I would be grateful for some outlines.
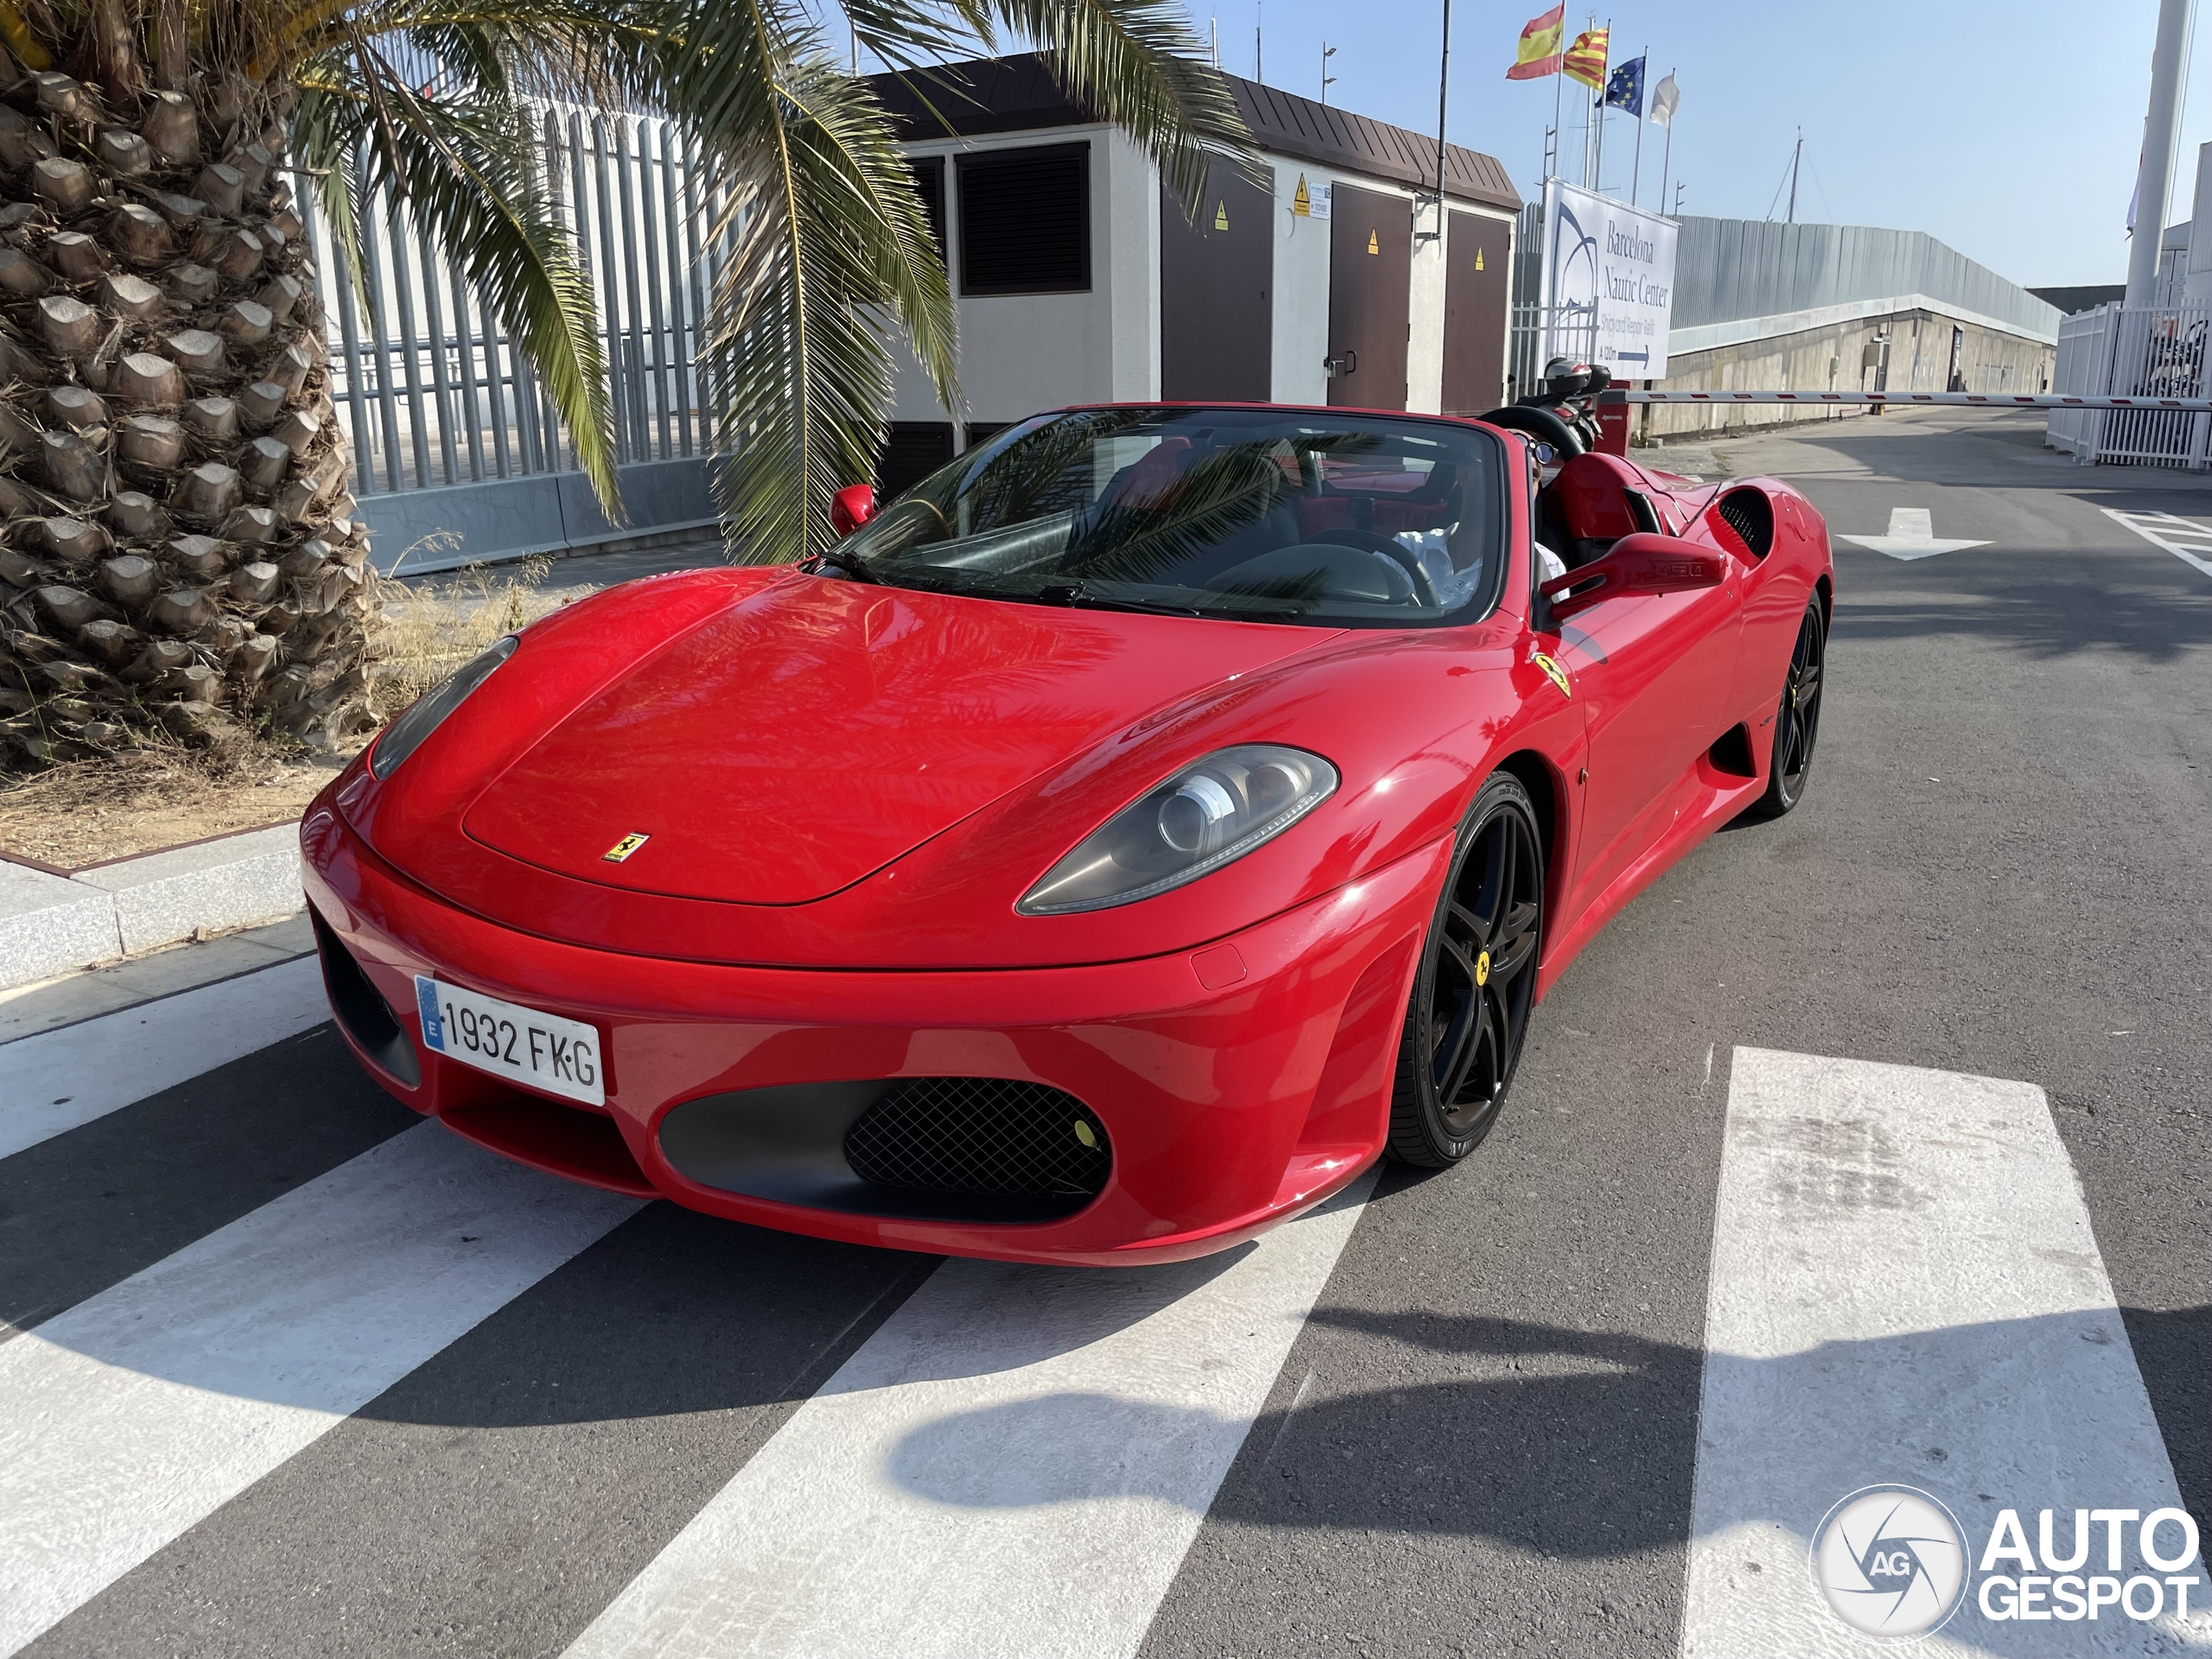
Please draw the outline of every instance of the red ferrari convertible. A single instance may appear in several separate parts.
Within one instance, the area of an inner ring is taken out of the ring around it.
[[[314,804],[302,828],[312,912],[336,1022],[367,1069],[398,1099],[498,1152],[580,1180],[774,1228],[926,1251],[1100,1265],[1188,1257],[1232,1245],[1322,1199],[1382,1155],[1431,1167],[1462,1159],[1491,1131],[1508,1093],[1535,1003],[1605,919],[1720,823],[1796,804],[1813,755],[1834,577],[1824,523],[1802,498],[1772,479],[1701,485],[1595,453],[1549,467],[1523,435],[1478,422],[1316,408],[1161,406],[1070,409],[1008,429],[887,505],[840,499],[855,529],[819,562],[691,571],[615,587],[507,637],[395,721]]]

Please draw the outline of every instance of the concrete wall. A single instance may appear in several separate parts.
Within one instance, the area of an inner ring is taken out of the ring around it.
[[[696,456],[632,463],[617,470],[626,518],[620,527],[609,523],[582,473],[565,471],[435,488],[366,495],[359,499],[359,515],[369,528],[372,559],[380,570],[413,575],[547,553],[557,555],[639,539],[687,535],[708,539],[721,533],[708,461]]]
[[[958,255],[952,254],[955,300],[962,341],[961,386],[968,404],[960,420],[1002,424],[1065,403],[1143,400],[1159,396],[1158,180],[1147,159],[1121,133],[1103,124],[911,143],[909,155],[947,156],[944,213],[947,246],[958,249],[958,177],[952,157],[999,149],[1086,141],[1090,144],[1091,289],[1086,293],[967,296],[958,294]],[[955,419],[938,404],[933,386],[900,343],[892,419],[904,422]]]
[[[1262,155],[1275,173],[1276,227],[1273,311],[1273,398],[1279,403],[1325,404],[1329,384],[1321,361],[1326,355],[1330,277],[1330,223],[1297,215],[1292,207],[1301,177],[1311,193],[1335,183],[1408,200],[1419,194],[1406,187],[1277,155]],[[1447,244],[1444,239],[1419,240],[1419,233],[1435,229],[1435,211],[1416,207],[1409,278],[1408,410],[1433,414],[1441,410]],[[1452,198],[1448,211],[1477,214],[1510,231],[1512,214]]]
[[[2040,392],[2050,386],[2055,346],[1929,309],[1876,316],[1670,356],[1669,378],[1656,384],[1660,390],[1875,391],[1876,372],[1866,365],[1868,348],[1883,331],[1890,334],[1888,391],[1946,391],[1953,327],[1963,330],[1961,364],[1966,391]],[[1637,438],[1694,432],[1716,432],[1802,421],[1840,418],[1842,410],[1794,405],[1686,406],[1643,405],[1632,430]]]
[[[989,149],[1088,140],[1091,144],[1092,291],[1086,294],[965,297],[956,295],[962,341],[961,381],[968,408],[957,417],[946,411],[903,344],[898,349],[893,420],[1006,423],[1069,403],[1156,399],[1160,391],[1160,188],[1156,170],[1125,137],[1105,126],[1084,126],[912,143],[910,155],[952,156]],[[1293,202],[1301,177],[1311,194],[1337,183],[1408,199],[1417,193],[1405,187],[1289,157],[1262,153],[1274,174],[1275,222],[1271,390],[1275,402],[1325,404],[1331,223],[1295,213]],[[1446,246],[1417,241],[1411,264],[1408,406],[1419,413],[1441,409]],[[958,204],[955,170],[948,160],[944,233],[957,248]],[[1511,215],[1454,199],[1451,211],[1475,213],[1510,226]],[[1416,213],[1416,230],[1433,229],[1433,212]]]

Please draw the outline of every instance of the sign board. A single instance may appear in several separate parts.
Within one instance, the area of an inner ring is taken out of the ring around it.
[[[1665,378],[1675,276],[1677,228],[1674,222],[1557,180],[1546,181],[1541,297],[1546,320],[1544,355],[1605,365],[1617,382]]]
[[[1331,217],[1332,185],[1327,181],[1314,186],[1309,186],[1307,176],[1302,173],[1299,176],[1291,210],[1294,216],[1327,221]]]

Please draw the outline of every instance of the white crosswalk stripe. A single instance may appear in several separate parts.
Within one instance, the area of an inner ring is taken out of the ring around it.
[[[8,1156],[321,1023],[330,1017],[318,963],[309,956],[0,1046],[0,1157]]]
[[[1370,1181],[1239,1252],[1197,1262],[1106,1274],[956,1260],[938,1270],[700,1513],[569,1650],[570,1659],[690,1659],[739,1652],[834,1659],[897,1653],[907,1659],[1105,1659],[1134,1653],[1355,1224]]]
[[[701,1659],[718,1655],[1114,1657],[1139,1652],[1230,1467],[1359,1222],[1371,1180],[1243,1249],[1174,1267],[1103,1273],[955,1260],[940,1266],[685,1523],[645,1541],[652,1559],[574,1639],[569,1659]],[[1875,1482],[1922,1486],[1950,1502],[1978,1545],[1999,1507],[2055,1509],[2177,1505],[2177,1486],[2069,1160],[2040,1091],[2027,1084],[1743,1048],[1734,1056],[1724,1137],[1681,1645],[1686,1659],[1871,1651],[1824,1605],[1805,1567],[1808,1533],[1836,1499]],[[519,1168],[426,1123],[402,1133],[0,1346],[0,1656],[17,1652],[611,1230],[639,1205]],[[1991,1624],[1971,1604],[1922,1651],[2010,1655],[2199,1652],[2212,1647],[2212,1624]],[[79,1032],[75,1066],[106,1067]]]
[[[0,1655],[11,1654],[634,1212],[638,1204],[525,1170],[429,1123],[400,1135],[0,1347]]]
[[[1855,1636],[1826,1605],[1806,1568],[1810,1533],[1833,1505],[1858,1489],[1891,1483],[1929,1491],[1952,1507],[1975,1554],[2006,1506],[2028,1515],[2120,1504],[2145,1513],[2181,1501],[2072,1168],[2040,1088],[1961,1074],[1741,1048],[1734,1052],[1716,1222],[1682,1646],[1685,1659],[1749,1659],[1864,1652],[1881,1643]],[[1971,1602],[1916,1652],[1948,1655],[2164,1654],[2212,1647],[2212,1622],[2136,1624],[2107,1611],[2101,1623],[1993,1621]]]

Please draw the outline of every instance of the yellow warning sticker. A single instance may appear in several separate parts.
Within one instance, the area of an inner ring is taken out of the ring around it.
[[[1371,230],[1368,251],[1370,255],[1379,255],[1379,245],[1378,234],[1376,231]]]
[[[1292,212],[1295,217],[1310,217],[1312,213],[1312,200],[1306,175],[1301,173],[1299,176],[1292,203]]]
[[[641,832],[632,832],[624,836],[602,855],[605,861],[620,863],[625,861],[648,842],[650,835]]]
[[[1572,697],[1573,692],[1570,679],[1561,666],[1549,656],[1541,652],[1531,653],[1531,661],[1547,675],[1565,696]]]
[[[1226,232],[1230,228],[1224,200],[1217,200],[1217,211],[1214,219],[1214,230],[1220,232]]]
[[[1474,268],[1478,272],[1485,270],[1483,250],[1478,246]]]

